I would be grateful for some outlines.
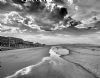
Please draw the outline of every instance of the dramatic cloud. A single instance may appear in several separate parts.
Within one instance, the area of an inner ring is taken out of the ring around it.
[[[100,25],[100,18],[99,1],[97,0],[87,0],[89,1],[83,0],[54,0],[53,2],[49,0],[43,1],[42,0],[38,1],[29,1],[25,2],[21,0],[1,0],[0,2],[0,6],[2,6],[0,9],[0,34],[4,34],[8,33],[12,35],[13,34],[31,34],[30,39],[24,38],[25,39],[29,40],[34,41],[35,39],[42,42],[43,40],[48,41],[48,39],[52,41],[49,42],[62,43],[62,39],[63,40],[67,43],[68,41],[71,42],[76,42],[76,43],[80,40],[84,40],[85,43],[85,39],[89,42],[90,42],[97,40],[94,38],[91,40],[92,37],[88,37],[92,34],[93,37],[94,35],[95,34],[100,31],[99,23]],[[42,37],[38,37],[35,35],[39,35],[42,34]],[[56,41],[56,38],[58,38],[58,41]],[[85,36],[83,39],[83,35],[85,35]],[[97,39],[98,42],[100,40],[98,39]],[[34,35],[34,37],[31,36]],[[90,38],[90,41],[87,40],[89,40]],[[7,36],[6,34],[5,36]],[[96,42],[92,42],[94,43]],[[93,4],[94,3],[96,4]],[[99,34],[98,35],[99,37]],[[80,37],[77,37],[78,36]]]

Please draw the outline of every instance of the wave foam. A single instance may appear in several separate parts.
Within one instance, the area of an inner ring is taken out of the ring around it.
[[[49,50],[49,53],[50,53],[50,57],[45,57],[42,59],[42,61],[34,65],[30,65],[30,66],[24,68],[19,70],[17,72],[10,76],[8,76],[4,78],[16,78],[21,75],[22,76],[30,74],[32,72],[32,70],[34,70],[35,67],[38,67],[41,66],[41,64],[43,64],[45,61],[46,63],[53,64],[53,65],[56,65],[59,64],[59,63],[56,63],[56,59],[59,60],[60,63],[60,59],[57,59],[58,58],[62,55],[66,55],[66,54],[69,54],[69,51],[58,46],[51,47],[51,49]],[[52,57],[55,57],[53,60]],[[58,57],[56,58],[56,57]],[[62,52],[61,52],[62,51]],[[55,58],[56,58],[56,59]]]

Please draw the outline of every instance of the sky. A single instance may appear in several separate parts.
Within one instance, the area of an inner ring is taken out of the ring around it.
[[[52,4],[47,0],[47,3],[42,3],[42,4],[31,2],[23,2],[20,0],[0,0],[0,35],[3,36],[10,36],[15,37],[34,42],[39,42],[52,45],[53,44],[67,44],[67,43],[71,44],[75,43],[75,44],[79,43],[94,44],[100,44],[100,33],[99,28],[100,30],[99,23],[90,23],[93,16],[97,16],[99,22],[100,12],[100,4],[99,6],[100,1],[98,0],[77,0],[54,0],[57,5],[57,7],[58,8],[54,9],[55,4]],[[86,24],[84,24],[78,26],[82,29],[73,29],[67,28],[67,25],[63,25],[64,21],[63,23],[65,17],[63,17],[69,15],[66,13],[69,13],[70,16],[72,16],[72,18],[82,22]],[[63,7],[67,8],[68,12],[66,11],[63,11],[63,14],[60,10],[62,6]],[[90,27],[94,27],[96,24],[96,28],[91,29],[91,30],[87,29],[83,29],[80,27],[86,28],[90,26]],[[89,22],[87,21],[88,19],[89,21]]]

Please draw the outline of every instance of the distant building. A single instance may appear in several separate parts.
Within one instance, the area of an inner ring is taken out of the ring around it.
[[[24,48],[37,47],[42,47],[46,45],[44,44],[39,43],[35,43],[28,41],[24,41],[23,39],[12,37],[6,37],[0,36],[0,46],[6,47],[19,48]]]

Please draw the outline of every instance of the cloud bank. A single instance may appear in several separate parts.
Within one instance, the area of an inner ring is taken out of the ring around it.
[[[20,34],[21,36],[25,34],[28,36],[30,33],[31,37],[31,38],[28,40],[32,40],[34,37],[31,36],[35,36],[39,41],[50,39],[52,40],[49,42],[62,43],[62,42],[64,39],[66,43],[69,42],[80,42],[80,40],[84,40],[85,43],[85,39],[90,40],[88,41],[94,43],[96,42],[96,38],[90,39],[93,37],[90,37],[92,33],[92,36],[97,37],[93,34],[97,34],[98,36],[100,35],[96,33],[98,33],[100,29],[99,25],[100,19],[99,1],[98,0],[94,0],[90,1],[91,0],[86,1],[78,0],[56,0],[52,1],[48,0],[44,1],[41,0],[37,1],[27,1],[25,2],[21,0],[1,0],[0,3],[2,7],[0,9],[0,34],[6,36],[12,36],[12,34]],[[40,38],[36,36],[40,34],[41,35],[42,33],[42,38]],[[55,42],[56,40],[57,37],[59,41],[57,42]],[[99,41],[98,37],[97,40],[98,41]],[[25,39],[27,39],[26,37]],[[87,4],[84,4],[85,3]],[[96,4],[93,4],[94,3]],[[49,35],[51,36],[48,36]],[[46,38],[48,39],[45,39]]]

